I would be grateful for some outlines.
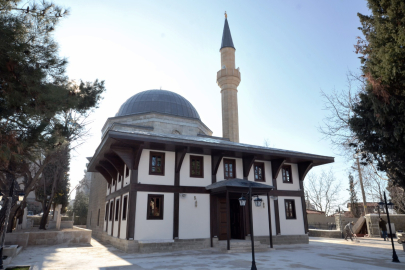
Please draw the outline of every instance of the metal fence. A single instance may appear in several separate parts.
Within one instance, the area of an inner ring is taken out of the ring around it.
[[[309,229],[313,229],[326,230],[337,230],[336,223],[309,223],[308,226]]]

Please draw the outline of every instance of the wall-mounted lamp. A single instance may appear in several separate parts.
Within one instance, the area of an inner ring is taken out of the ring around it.
[[[187,194],[183,193],[181,194],[180,194],[182,198],[185,198],[187,196],[185,195]]]

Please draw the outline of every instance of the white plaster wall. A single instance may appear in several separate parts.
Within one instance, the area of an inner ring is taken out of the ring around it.
[[[111,199],[109,205],[108,210],[109,208],[108,212],[109,210],[108,221],[108,227],[107,231],[108,235],[111,235],[111,231],[113,231],[111,229],[112,223],[114,220],[112,217],[110,222],[110,217],[111,213],[110,212],[111,206],[111,202],[115,201],[113,200],[115,199]]]
[[[185,197],[180,196],[179,201],[179,239],[207,238],[211,237],[210,236],[210,199],[209,194],[193,194],[187,193]],[[197,206],[195,206],[195,202],[197,202]]]
[[[224,180],[224,168],[223,159],[235,159],[236,170],[235,171],[236,175],[235,178],[238,178],[243,179],[243,173],[242,160],[241,158],[225,157],[221,160],[216,176],[217,180],[217,182]]]
[[[262,200],[262,204],[260,207],[256,207],[253,202],[252,208],[253,216],[253,223],[254,235],[257,236],[269,236],[269,226],[268,211],[267,196],[259,196],[263,201]]]
[[[284,165],[291,165],[292,175],[293,182],[294,183],[290,184],[283,183],[282,178],[282,172],[281,169],[277,178],[277,189],[280,190],[300,190],[299,185],[298,168],[297,164],[284,163],[286,164]]]
[[[106,227],[108,220],[108,218],[106,221],[105,216],[106,218],[107,212],[104,217],[103,224],[103,231],[106,231]],[[105,205],[104,206],[105,208]]]
[[[115,192],[116,184],[115,186],[115,181],[112,180],[111,189],[110,193],[114,193]]]
[[[116,212],[117,209],[116,208],[117,202],[121,203],[120,197],[116,197],[115,199],[114,208],[114,214],[113,219],[114,223],[113,234],[114,237],[118,237],[118,233],[119,223],[120,216],[119,216],[117,221],[115,220]],[[119,212],[119,207],[118,210]]]
[[[124,169],[124,178],[123,182],[124,181],[123,185],[124,187],[128,185],[129,185],[130,181],[131,172],[133,171],[129,170],[129,174],[128,177],[125,177],[126,167],[127,167],[125,164]]]
[[[128,218],[128,214],[129,198],[129,193],[126,193],[122,195],[122,203],[124,203],[124,197],[127,196],[128,196],[127,203],[127,213],[126,220],[123,220],[122,217],[123,217],[124,205],[121,206],[121,213],[120,217],[121,219],[120,234],[120,238],[122,239],[126,239],[127,222]]]
[[[270,185],[273,185],[272,178],[271,162],[269,161],[265,161],[257,160],[254,162],[263,163],[264,163],[265,178],[265,182],[259,182],[262,183]],[[254,181],[254,167],[252,164],[252,166],[249,173],[248,178],[249,181]]]
[[[136,209],[135,232],[135,240],[165,240],[173,239],[173,215],[174,193],[165,193],[143,192],[138,192],[136,202],[137,206]],[[148,194],[160,194],[164,195],[164,209],[163,220],[147,220],[147,200]]]
[[[183,186],[206,186],[211,184],[211,156],[209,155],[204,155],[186,154],[184,158],[182,166],[180,172],[180,185]],[[203,178],[191,177],[190,176],[190,155],[197,156],[203,156],[203,157],[204,165],[203,163],[204,176]]]
[[[305,231],[303,217],[301,199],[301,197],[291,197],[279,196],[278,199],[279,206],[280,224],[280,231],[281,235],[296,235],[305,234]],[[294,199],[295,201],[296,219],[286,219],[285,210],[285,204],[284,200],[286,199]]]
[[[117,190],[121,189],[122,181],[124,180],[119,181],[120,179],[120,175],[121,174],[117,173],[117,186],[116,190],[119,191]]]
[[[151,150],[146,149],[142,151],[139,165],[138,174],[138,182],[144,184],[167,185],[174,185],[174,180],[175,158],[175,152],[163,151],[151,151],[154,152],[165,152],[165,163],[164,174],[163,176],[155,175],[149,175],[149,168],[150,152]]]

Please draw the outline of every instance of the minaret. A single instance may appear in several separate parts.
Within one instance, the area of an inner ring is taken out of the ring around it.
[[[225,12],[225,21],[220,51],[221,55],[221,70],[217,72],[217,83],[221,89],[222,109],[223,138],[229,138],[232,142],[239,142],[238,106],[237,97],[237,88],[241,79],[239,68],[235,70],[235,51],[227,19],[227,15]]]

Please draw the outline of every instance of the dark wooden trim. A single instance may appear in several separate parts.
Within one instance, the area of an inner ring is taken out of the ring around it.
[[[247,156],[242,158],[243,170],[243,179],[248,179],[248,176],[252,166],[254,164],[256,157],[257,156]]]
[[[113,193],[111,193],[108,195],[106,197],[107,200],[112,199],[125,193],[129,192],[130,188],[130,185],[128,185],[124,187]]]
[[[109,233],[108,232],[108,228],[109,214],[110,201],[108,199],[108,202],[106,204],[106,210],[105,217],[106,227],[105,232]]]
[[[287,220],[291,220],[291,219],[295,220],[297,219],[295,203],[295,199],[284,199],[285,216],[285,217]],[[286,205],[287,203],[291,203],[292,208],[292,212],[293,216],[289,217],[288,214]]]
[[[278,200],[274,200],[275,215],[276,223],[276,235],[279,235],[280,233],[280,222],[279,211]]]
[[[230,206],[229,197],[229,193],[227,190],[226,195],[226,203],[227,219],[227,250],[230,250],[230,236],[231,238],[230,231]]]
[[[111,150],[127,165],[130,169],[133,169],[134,154],[134,150],[131,148],[130,147],[128,148],[119,147],[111,146],[110,149]]]
[[[129,189],[129,198],[127,218],[127,239],[134,239],[135,229],[136,210],[137,190],[134,188],[138,182],[138,170],[133,169],[131,170],[130,179],[130,185],[128,185]],[[125,186],[124,189],[126,188]]]
[[[138,191],[161,192],[170,193],[206,193],[206,194],[210,193],[209,191],[205,189],[205,187],[182,186],[159,185],[145,184],[137,184],[133,187]]]
[[[224,179],[237,178],[236,171],[236,159],[223,158],[225,159],[223,159],[224,175]],[[232,167],[232,171],[233,175],[231,178],[229,175],[229,170],[228,173],[228,177],[225,176],[225,163],[227,163],[228,165],[228,169],[229,167],[229,163],[230,164],[234,165]]]
[[[112,214],[110,213],[112,217],[112,222],[111,231],[111,235],[113,238],[114,221],[115,223],[114,217],[114,215],[115,211],[114,213],[115,207],[115,199],[113,199],[112,202]]]
[[[122,212],[123,198],[121,194],[120,200],[119,213],[118,218],[119,222],[118,227],[118,234],[117,238],[120,238],[120,233],[121,223],[122,217],[121,219]]]
[[[265,171],[265,163],[263,162],[254,162],[253,167],[253,173],[254,181],[257,182],[266,182]],[[256,166],[261,166],[262,168],[262,175],[263,179],[261,180],[256,180],[255,176],[255,172]]]
[[[270,248],[273,248],[272,233],[271,215],[271,210],[270,197],[269,193],[267,193],[267,198],[268,212],[269,228],[269,236],[270,244]]]
[[[305,233],[308,233],[308,222],[306,208],[305,197],[303,194],[301,197],[302,208],[304,223],[304,227]],[[301,180],[300,182],[302,182]]]
[[[110,185],[111,185],[112,177],[110,175],[104,168],[100,166],[96,166],[95,168],[105,179],[108,183]]]
[[[143,144],[139,145],[137,149],[134,152],[133,165],[132,163],[133,169],[138,170],[139,166],[140,159],[144,148],[145,146],[146,145]]]
[[[167,153],[163,152],[150,151],[149,154],[149,175],[165,176],[165,155]],[[153,172],[152,169],[152,157],[154,156],[159,157],[160,155],[161,161],[161,167],[162,171],[160,172]]]
[[[277,178],[279,173],[281,169],[281,168],[286,161],[286,159],[276,159],[271,161],[272,175],[273,181],[273,185],[277,190]]]
[[[181,169],[181,167],[183,163],[184,158],[187,152],[187,148],[186,147],[184,148],[179,149],[181,150],[176,150],[175,155],[175,172],[177,172],[179,173]]]
[[[213,202],[214,198],[211,194],[209,195],[210,201],[210,247],[213,247],[213,235],[214,237],[213,230],[214,222],[213,213],[214,215],[213,206]]]
[[[180,194],[177,192],[174,193],[174,197],[173,222],[173,239],[178,239],[179,235],[179,200]]]
[[[163,220],[164,218],[164,195],[162,194],[148,194],[147,199],[147,205],[146,203],[147,209],[147,215],[146,219],[149,220]],[[150,210],[149,204],[150,200],[152,197],[159,198],[160,200],[160,216],[155,216],[151,215]]]
[[[204,156],[194,155],[190,155],[190,162],[189,160],[190,166],[189,165],[190,174],[190,178],[204,178]],[[195,175],[192,175],[192,159],[199,160],[200,162],[200,174],[199,176]]]
[[[128,195],[125,195],[123,198],[123,204],[122,202],[123,207],[122,216],[122,220],[127,220],[128,212]],[[125,219],[124,217],[125,215]]]
[[[99,162],[100,166],[102,166],[111,176],[113,180],[113,181],[117,181],[117,175],[118,173],[116,169],[114,168],[110,162],[106,160],[103,160]]]
[[[109,162],[111,163],[111,164],[117,171],[120,175],[124,175],[125,174],[124,169],[124,164],[125,164],[117,155],[109,154],[104,154],[104,158]]]
[[[298,166],[299,181],[304,181],[305,177],[309,171],[313,166],[313,162],[301,162],[297,164]]]
[[[218,154],[213,154],[211,155],[212,169],[212,175],[216,175],[220,164],[222,159],[224,156],[223,152]]]
[[[292,167],[289,163],[288,165],[283,165],[282,168],[282,182],[285,184],[293,184],[294,179],[293,181],[292,171]],[[284,175],[284,171],[288,171],[289,173],[290,181],[285,181]]]
[[[303,191],[301,190],[273,190],[269,191],[270,196],[284,196],[301,197],[303,195]]]
[[[120,197],[114,199],[115,201],[115,212],[114,221],[119,221],[119,216],[120,218],[119,214],[120,202]],[[118,204],[117,202],[118,200]],[[118,206],[118,210],[117,208]]]

